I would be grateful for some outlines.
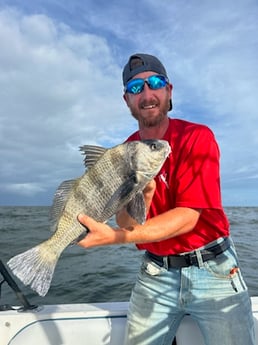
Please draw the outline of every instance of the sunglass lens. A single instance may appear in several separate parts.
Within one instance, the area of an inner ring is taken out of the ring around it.
[[[148,78],[148,85],[149,85],[151,89],[159,89],[165,87],[165,86],[167,82],[166,78],[160,75],[153,75]]]
[[[129,81],[126,87],[126,92],[132,93],[133,94],[137,94],[142,92],[144,85],[144,80],[142,79],[134,79],[130,81]]]

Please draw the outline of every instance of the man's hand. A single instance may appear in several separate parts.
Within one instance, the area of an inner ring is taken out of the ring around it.
[[[87,248],[106,245],[122,243],[123,241],[123,236],[121,236],[122,232],[121,231],[117,231],[108,225],[106,224],[95,221],[94,219],[84,214],[80,214],[78,217],[78,221],[88,229],[89,231],[85,238],[78,242],[78,245],[82,247]]]

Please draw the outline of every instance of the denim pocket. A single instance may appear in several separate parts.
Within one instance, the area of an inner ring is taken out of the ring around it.
[[[210,260],[204,263],[205,268],[213,277],[224,280],[228,280],[231,284],[232,289],[236,292],[240,292],[247,289],[247,287],[242,276],[236,252],[234,246],[232,246],[221,254],[217,256],[214,260]]]
[[[142,261],[141,270],[142,273],[145,273],[151,276],[155,276],[160,275],[163,271],[167,270],[165,268],[161,266],[157,263],[152,260],[151,259],[147,254],[145,254]]]
[[[204,262],[204,266],[210,273],[219,278],[228,278],[232,269],[238,267],[239,265],[238,261],[237,256],[233,247],[231,247],[224,252],[216,257],[215,259]]]

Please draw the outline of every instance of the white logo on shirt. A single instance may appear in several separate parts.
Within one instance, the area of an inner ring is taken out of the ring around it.
[[[169,188],[169,187],[168,183],[166,179],[167,179],[167,173],[165,172],[161,174],[158,176],[158,177],[160,181],[162,181],[166,186],[168,190]]]

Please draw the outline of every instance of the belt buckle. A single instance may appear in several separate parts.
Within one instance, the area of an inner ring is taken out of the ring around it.
[[[183,267],[190,267],[188,266],[196,265],[197,261],[197,257],[195,251],[194,253],[190,253],[181,255],[178,256],[181,257],[184,261],[186,263],[181,266]]]
[[[196,252],[194,251],[193,253],[189,254],[188,255],[187,261],[188,261],[189,266],[192,266],[197,264],[198,266],[198,261]]]

